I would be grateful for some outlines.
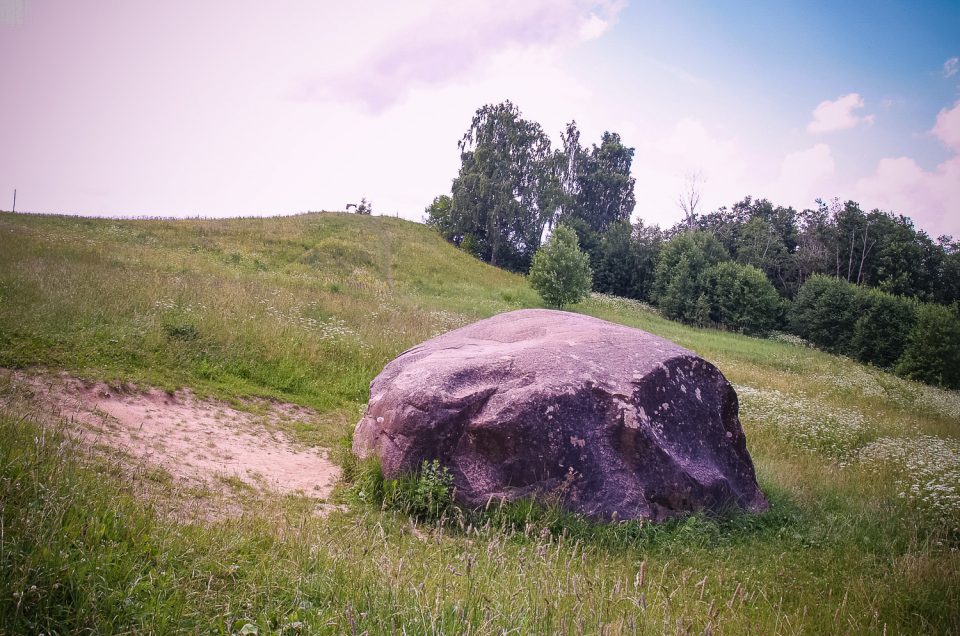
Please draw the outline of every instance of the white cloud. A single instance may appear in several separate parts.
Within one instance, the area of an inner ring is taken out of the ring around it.
[[[867,207],[879,207],[907,215],[934,236],[941,234],[960,235],[960,100],[951,108],[941,110],[931,131],[954,155],[936,166],[933,170],[926,171],[911,157],[884,158],[880,160],[874,173],[858,181],[855,187],[855,197]]]
[[[933,171],[926,171],[910,157],[885,158],[880,161],[874,174],[858,181],[855,187],[855,198],[869,208],[877,207],[906,215],[912,218],[918,226],[934,236],[941,234],[958,235],[957,211],[960,207],[960,157],[956,156],[938,165]]]
[[[835,172],[836,165],[830,146],[824,143],[819,143],[807,149],[788,154],[783,160],[779,176],[767,189],[768,196],[776,203],[802,208],[811,206],[817,197],[825,197]]]
[[[609,29],[622,8],[622,3],[605,0],[526,0],[478,0],[452,3],[430,0],[431,8],[384,37],[354,64],[338,68],[325,68],[297,84],[292,92],[298,99],[360,103],[373,112],[380,112],[394,105],[413,89],[444,84],[453,80],[462,81],[494,56],[505,51],[541,47],[570,47],[599,37]]]
[[[950,109],[944,108],[939,112],[934,126],[931,132],[942,142],[944,146],[956,153],[960,154],[960,100]]]
[[[949,78],[955,75],[960,69],[960,57],[952,57],[944,62],[943,67],[943,78]]]
[[[776,204],[798,208],[811,207],[817,197],[829,198],[836,189],[836,162],[830,145],[822,143],[782,156],[753,152],[736,137],[692,118],[679,121],[660,138],[638,146],[633,173],[637,180],[636,190],[638,203],[637,214],[647,222],[668,226],[680,220],[682,213],[677,204],[678,195],[684,190],[686,176],[694,172],[702,175],[700,213],[708,213],[722,206],[729,206],[747,195],[768,198]]]
[[[579,36],[582,41],[588,41],[597,39],[605,33],[610,28],[610,22],[602,18],[595,14],[591,14],[587,20],[582,23],[579,32]]]
[[[636,150],[633,173],[637,180],[636,188],[638,203],[636,214],[646,222],[669,226],[681,219],[682,213],[677,203],[678,196],[684,190],[687,174],[698,173],[702,176],[701,191],[702,196],[700,211],[707,212],[740,199],[749,192],[746,154],[739,140],[722,132],[710,129],[703,122],[693,119],[681,119],[666,134],[649,142],[639,144]]]
[[[371,3],[309,3],[296,12],[271,3],[250,3],[234,13],[229,2],[195,4],[187,20],[182,8],[161,3],[140,9],[110,1],[119,8],[109,19],[82,6],[64,5],[25,25],[18,39],[0,37],[0,59],[32,59],[31,65],[0,65],[0,76],[12,72],[10,84],[24,87],[24,98],[0,124],[0,139],[10,140],[11,152],[0,157],[0,191],[18,190],[18,209],[122,214],[207,215],[220,216],[339,209],[365,195],[380,213],[419,219],[433,196],[448,191],[459,166],[458,142],[477,107],[509,98],[557,140],[564,123],[575,117],[592,127],[584,141],[597,141],[607,119],[594,111],[603,104],[567,63],[582,42],[614,24],[619,5],[577,0],[551,5],[545,0],[481,3],[473,0],[442,4],[440,0],[419,0],[407,3],[378,3],[371,17]],[[304,77],[339,79],[345,92],[326,99],[290,100],[289,89]],[[56,51],[58,46],[74,55],[32,55],[23,51]],[[102,92],[120,84],[124,88],[105,102]],[[231,17],[229,34],[218,28],[225,14]],[[503,30],[488,42],[484,34]],[[173,37],[179,46],[164,48]]]
[[[812,133],[824,133],[847,129],[862,125],[868,126],[874,124],[875,116],[871,114],[862,116],[855,112],[864,108],[864,99],[857,93],[851,93],[839,97],[833,101],[826,100],[820,103],[813,111],[813,120],[807,125],[807,130]]]

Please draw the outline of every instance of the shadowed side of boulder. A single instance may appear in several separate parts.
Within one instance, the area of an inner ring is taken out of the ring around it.
[[[372,382],[369,406],[354,435],[354,452],[361,457],[377,457],[387,478],[416,471],[424,460],[437,459],[452,471],[459,502],[480,507],[493,499],[550,498],[572,511],[599,519],[661,519],[702,509],[718,511],[733,507],[757,511],[765,508],[737,414],[737,395],[716,367],[681,347],[645,332],[577,314],[544,310],[524,310],[499,315],[434,338],[400,355]]]

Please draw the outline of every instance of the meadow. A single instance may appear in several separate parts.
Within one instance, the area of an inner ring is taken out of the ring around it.
[[[538,508],[521,506],[429,522],[363,499],[346,483],[332,497],[341,508],[320,516],[305,496],[268,497],[237,489],[241,514],[220,520],[182,521],[167,514],[172,501],[209,496],[145,469],[131,473],[116,461],[66,440],[67,417],[38,410],[9,370],[52,373],[171,390],[182,387],[247,409],[253,396],[315,409],[316,418],[274,424],[303,447],[342,448],[366,402],[369,382],[395,355],[433,335],[499,312],[543,305],[523,277],[490,267],[444,242],[428,227],[398,219],[326,213],[263,219],[203,220],[115,220],[0,214],[0,633],[301,633],[362,634],[960,633],[960,393],[931,388],[809,347],[789,335],[761,339],[670,322],[645,304],[597,294],[570,309],[647,330],[695,351],[718,366],[739,391],[742,421],[761,486],[772,504],[768,513],[717,518],[700,515],[659,525],[636,523],[599,526]]]

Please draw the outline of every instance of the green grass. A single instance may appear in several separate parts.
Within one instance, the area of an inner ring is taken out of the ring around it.
[[[558,511],[521,503],[471,515],[453,512],[428,522],[372,500],[351,499],[345,510],[318,518],[308,501],[294,497],[249,501],[237,490],[242,516],[215,522],[176,522],[166,511],[170,497],[204,497],[204,492],[186,493],[163,471],[147,470],[132,478],[121,467],[62,440],[59,421],[15,397],[16,386],[0,380],[0,633],[238,633],[248,623],[263,633],[504,633],[909,633],[960,633],[960,397],[794,344],[678,325],[637,303],[596,296],[573,309],[651,331],[696,351],[716,364],[740,390],[742,420],[771,512],[718,519],[700,516],[659,525],[632,523],[598,526]],[[323,213],[276,219],[120,221],[0,214],[0,367],[63,370],[84,377],[172,388],[188,386],[200,394],[235,401],[254,396],[292,401],[318,410],[316,422],[283,425],[303,443],[333,447],[349,433],[366,398],[369,381],[399,352],[437,333],[505,310],[541,305],[523,278],[484,265],[441,241],[426,227],[396,219]]]

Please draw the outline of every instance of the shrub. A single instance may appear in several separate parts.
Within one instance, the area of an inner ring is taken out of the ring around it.
[[[476,239],[472,234],[465,234],[459,244],[459,248],[465,252],[479,259],[483,259],[482,247],[482,243]]]
[[[163,325],[163,330],[165,334],[169,339],[187,341],[196,340],[199,336],[199,331],[192,323],[169,323]]]
[[[703,232],[686,232],[669,241],[664,245],[657,262],[655,273],[654,299],[663,314],[667,317],[703,325],[705,321],[704,309],[709,297],[700,298],[709,292],[709,271],[712,267],[729,258],[725,248],[713,236]]]
[[[904,351],[896,367],[897,373],[913,379],[950,388],[960,388],[960,318],[955,310],[939,305],[925,304],[920,306],[917,312],[915,325],[908,337]]]
[[[425,210],[426,217],[425,224],[436,229],[443,237],[448,239],[452,238],[453,232],[452,205],[452,200],[450,196],[446,195],[438,195]]]
[[[579,249],[576,233],[571,229],[562,225],[556,227],[549,239],[534,255],[529,274],[529,280],[532,286],[542,297],[547,304],[558,308],[581,301],[590,292],[592,275],[588,255]]]
[[[891,368],[901,355],[916,320],[917,305],[914,301],[871,288],[861,287],[837,278],[815,275],[806,281],[799,291],[790,314],[791,331],[825,350],[852,356],[860,361]]]
[[[658,227],[647,228],[640,223],[633,227],[628,221],[620,221],[611,225],[609,229],[601,235],[597,256],[592,263],[594,271],[594,291],[624,297],[645,300],[650,299],[654,270],[660,250],[662,238]]]
[[[782,302],[775,288],[764,273],[755,267],[728,261],[717,265],[708,272],[710,308],[710,317],[713,321],[741,332],[752,334],[765,335],[777,328],[781,322]]]
[[[356,214],[363,215],[372,215],[373,209],[372,202],[368,201],[364,196],[361,200],[360,204],[356,206]]]
[[[814,275],[809,278],[800,289],[794,302],[790,316],[791,331],[796,334],[822,348],[837,353],[847,354],[851,351],[856,319],[857,303],[856,286],[842,280],[820,275]]]
[[[892,367],[903,353],[908,337],[912,330],[916,319],[917,302],[874,289],[861,287],[857,289],[857,315],[851,345],[851,352],[857,359],[886,368]]]
[[[352,468],[344,471],[345,478],[351,481],[350,494],[361,502],[385,506],[424,520],[436,520],[451,509],[454,503],[453,474],[437,460],[424,461],[418,473],[403,475],[395,479],[384,479],[379,464],[374,458],[359,462],[354,458],[347,464]]]
[[[592,265],[593,273],[593,287],[595,291],[622,297],[635,297],[636,277],[640,272],[631,241],[632,227],[628,221],[622,221],[614,224],[601,235],[599,246]]]
[[[453,477],[447,468],[441,465],[435,458],[432,462],[424,461],[415,483],[415,487],[410,495],[410,506],[413,511],[423,516],[434,518],[438,517],[453,504]]]

